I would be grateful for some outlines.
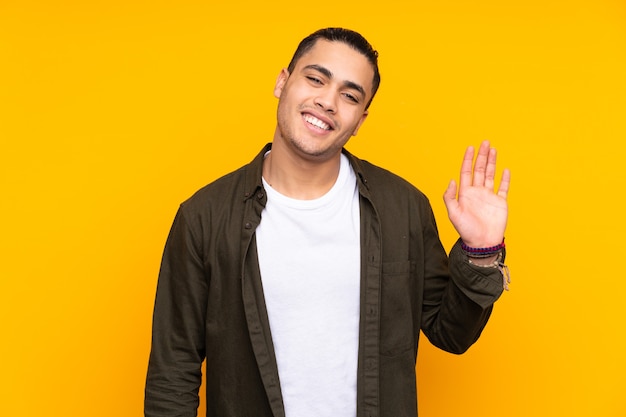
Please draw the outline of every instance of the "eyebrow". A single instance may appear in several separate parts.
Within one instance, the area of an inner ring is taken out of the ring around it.
[[[333,74],[330,70],[325,67],[316,64],[312,64],[304,67],[304,69],[311,69],[317,71],[321,73],[328,78],[333,78]],[[348,88],[358,91],[365,99],[366,95],[364,88],[359,84],[352,81],[345,80],[347,81],[343,81],[343,85]]]

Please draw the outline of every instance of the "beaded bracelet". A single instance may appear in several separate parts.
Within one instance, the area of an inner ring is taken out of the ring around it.
[[[505,247],[504,239],[500,244],[491,247],[481,248],[473,248],[468,246],[462,241],[461,248],[466,255],[473,258],[487,258],[497,254],[501,253]]]
[[[504,290],[509,291],[509,285],[511,282],[510,272],[508,266],[504,264],[503,260],[503,256],[500,251],[496,260],[490,264],[485,265],[475,264],[471,259],[467,259],[469,263],[477,267],[484,268],[495,268],[499,270],[502,275],[502,284]]]

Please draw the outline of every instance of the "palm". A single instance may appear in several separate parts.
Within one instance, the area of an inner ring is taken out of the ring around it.
[[[444,200],[448,211],[448,215],[453,225],[466,245],[473,247],[485,247],[497,245],[503,241],[508,215],[508,205],[506,200],[510,182],[510,172],[505,168],[497,193],[494,189],[494,181],[496,165],[496,152],[486,141],[481,144],[474,164],[474,148],[468,147],[462,165],[459,186],[452,180],[444,195]]]

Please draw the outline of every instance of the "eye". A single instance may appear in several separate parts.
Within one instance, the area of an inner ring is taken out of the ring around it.
[[[315,84],[322,84],[322,80],[314,76],[306,76],[306,78],[310,81]]]
[[[359,98],[354,95],[350,93],[344,93],[344,95],[346,98],[354,103],[359,103]]]

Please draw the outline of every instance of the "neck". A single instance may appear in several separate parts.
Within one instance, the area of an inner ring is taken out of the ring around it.
[[[296,156],[291,153],[279,142],[275,141],[272,146],[272,150],[265,160],[263,167],[263,177],[274,189],[284,195],[294,199],[307,200],[319,198],[328,192],[336,182],[340,167],[340,152],[330,158],[320,161],[307,160]]]

